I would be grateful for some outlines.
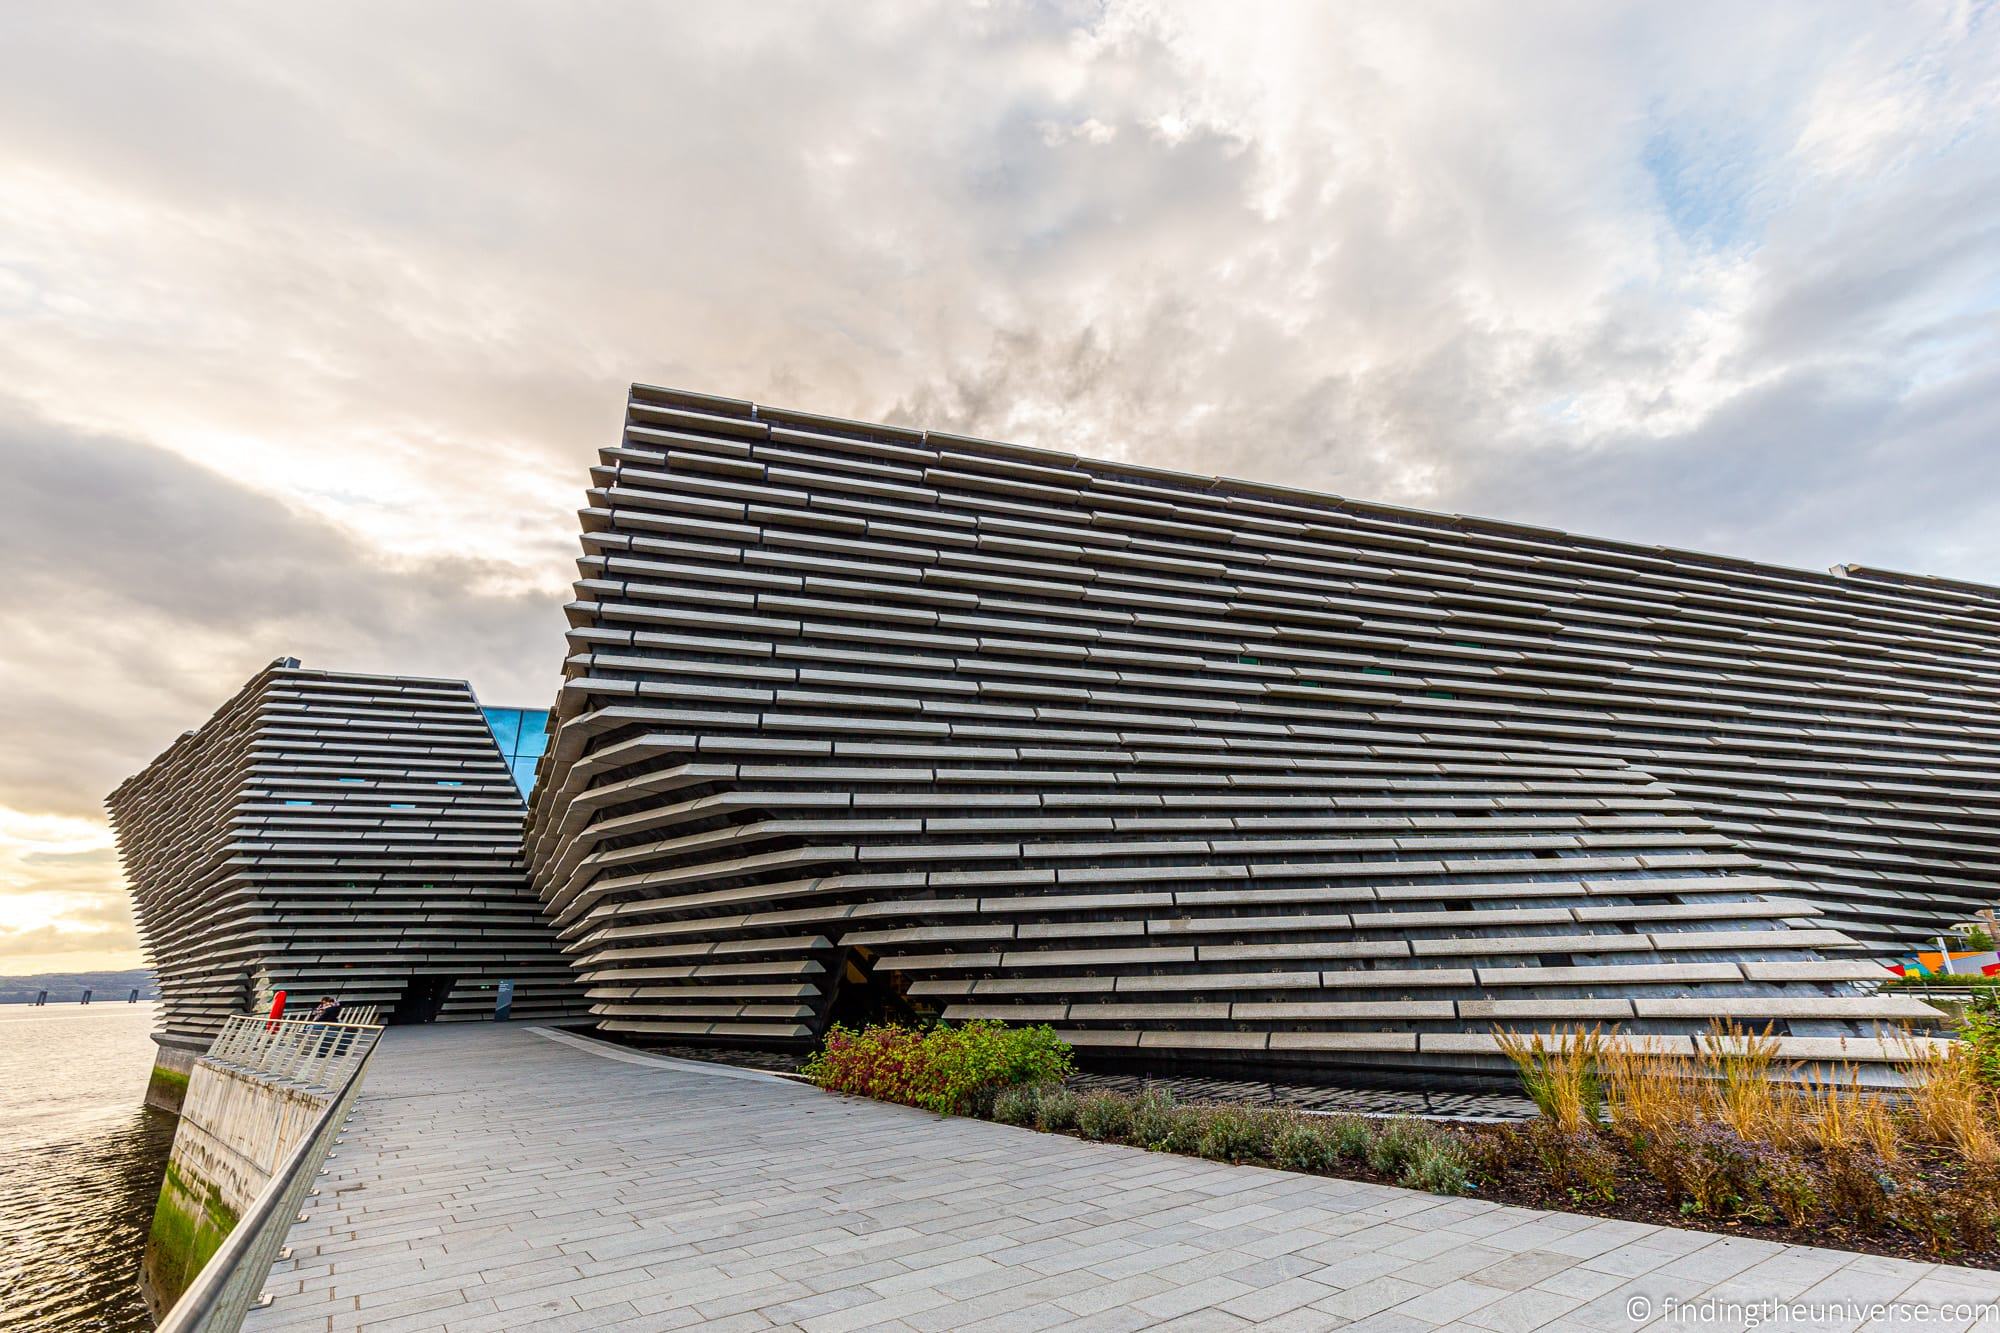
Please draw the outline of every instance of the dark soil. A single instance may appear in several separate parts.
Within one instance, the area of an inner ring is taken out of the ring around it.
[[[1790,1227],[1781,1218],[1719,1217],[1683,1212],[1664,1186],[1627,1157],[1621,1161],[1613,1200],[1609,1203],[1560,1191],[1535,1165],[1522,1166],[1499,1181],[1486,1181],[1472,1196],[1517,1206],[1683,1228],[1731,1236],[1744,1236],[1781,1243],[1833,1248],[1924,1262],[1943,1262],[2000,1270],[2000,1239],[1981,1251],[1961,1251],[1944,1257],[1917,1237],[1885,1223],[1873,1228],[1836,1216],[1825,1216],[1804,1227]],[[1955,1186],[1963,1175],[1963,1163],[1935,1151],[1906,1147],[1906,1161],[1926,1188],[1943,1189]],[[1352,1176],[1396,1185],[1363,1167]]]

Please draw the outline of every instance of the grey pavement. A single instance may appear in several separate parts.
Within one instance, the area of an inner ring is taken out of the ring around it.
[[[392,1030],[378,1052],[341,1142],[267,1286],[275,1299],[246,1323],[252,1333],[304,1330],[801,1330],[1352,1329],[1359,1333],[1607,1333],[1748,1327],[1871,1330],[2000,1327],[1977,1303],[2000,1301],[2000,1274],[1527,1209],[1101,1145],[832,1095],[776,1077],[645,1057],[525,1026],[487,1024]],[[1804,1303],[1776,1313],[1762,1301]]]

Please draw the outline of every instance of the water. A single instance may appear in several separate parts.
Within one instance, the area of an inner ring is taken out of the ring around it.
[[[153,1004],[100,1003],[45,1006],[0,1005],[0,1329],[10,1333],[77,1331],[125,1333],[153,1327],[135,1280],[176,1121],[142,1104],[155,1049],[150,1039]]]

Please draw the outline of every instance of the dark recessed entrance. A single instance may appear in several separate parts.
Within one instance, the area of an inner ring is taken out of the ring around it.
[[[456,979],[452,977],[418,976],[410,979],[388,1018],[390,1025],[400,1025],[430,1023],[436,1020]]]
[[[882,1023],[911,1023],[920,1018],[905,994],[907,983],[900,973],[877,967],[875,955],[868,949],[858,946],[848,949],[838,966],[829,1009],[829,1023],[855,1028]]]

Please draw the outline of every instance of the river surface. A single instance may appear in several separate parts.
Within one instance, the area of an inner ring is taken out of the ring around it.
[[[135,1280],[176,1121],[142,1103],[155,1050],[150,1038],[153,1004],[99,1003],[88,1005],[0,1005],[0,1328],[9,1333],[71,1331],[125,1333],[153,1327]]]

